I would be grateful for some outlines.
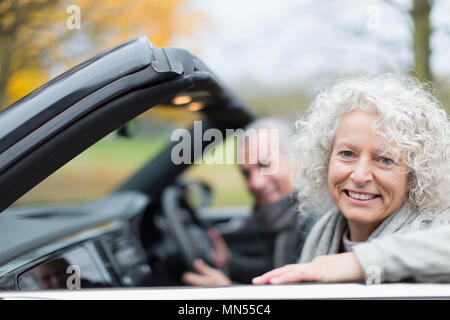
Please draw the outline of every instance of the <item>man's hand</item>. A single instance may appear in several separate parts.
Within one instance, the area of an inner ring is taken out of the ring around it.
[[[317,257],[308,263],[304,263],[292,264],[281,267],[268,272],[252,280],[253,284],[282,284],[287,283],[308,281],[331,282],[357,281],[364,280],[364,273],[353,251],[348,253],[337,254]]]
[[[198,273],[189,272],[185,272],[182,276],[182,281],[186,284],[198,286],[220,286],[232,284],[230,280],[221,270],[216,269],[209,266],[202,260],[196,259],[193,264],[194,270]]]
[[[219,268],[227,267],[229,263],[230,259],[230,253],[228,247],[220,234],[216,228],[208,228],[208,234],[213,243],[214,249],[212,253],[212,261],[214,265]]]

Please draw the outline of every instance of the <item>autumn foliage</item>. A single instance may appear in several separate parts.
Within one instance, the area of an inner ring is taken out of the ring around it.
[[[188,10],[184,4],[184,0],[111,0],[107,1],[85,0],[0,0],[0,109],[19,99],[64,70],[107,48],[140,35],[145,35],[158,46],[167,46],[175,33],[189,33],[202,19],[200,14]],[[67,21],[71,15],[67,8],[74,5],[80,8],[80,29],[71,29],[67,27]]]

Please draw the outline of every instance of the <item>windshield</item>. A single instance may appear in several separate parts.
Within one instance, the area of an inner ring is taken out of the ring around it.
[[[14,203],[16,204],[28,204],[66,202],[84,202],[96,199],[113,191],[129,178],[134,172],[161,152],[170,142],[172,131],[177,128],[187,128],[191,126],[193,121],[202,119],[202,113],[189,111],[185,109],[162,106],[156,106],[139,116],[132,125],[137,127],[132,137],[124,137],[114,132],[105,137],[80,154],[44,180]]]

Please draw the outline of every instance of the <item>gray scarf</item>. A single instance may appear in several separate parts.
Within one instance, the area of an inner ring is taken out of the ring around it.
[[[308,237],[303,248],[299,262],[308,262],[312,260],[317,256],[334,254],[339,253],[344,232],[348,228],[346,219],[336,206],[318,220]],[[367,241],[369,242],[377,238],[396,233],[402,233],[420,229],[426,219],[430,218],[426,215],[421,215],[406,202],[400,209],[389,216],[372,232]]]

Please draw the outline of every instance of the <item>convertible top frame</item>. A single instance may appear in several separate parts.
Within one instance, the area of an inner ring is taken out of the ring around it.
[[[211,125],[219,128],[243,126],[253,119],[253,115],[221,84],[210,70],[197,58],[186,50],[175,48],[157,48],[145,37],[139,37],[106,51],[67,71],[31,93],[0,113],[0,195],[0,213],[41,181],[94,143],[145,111],[160,103],[171,104],[171,99],[181,93],[208,91],[208,102],[203,111]]]

